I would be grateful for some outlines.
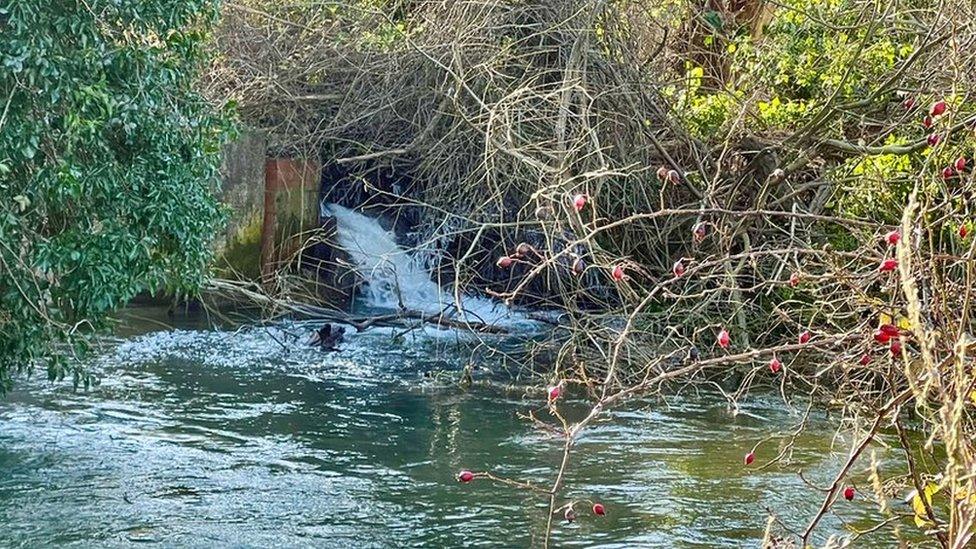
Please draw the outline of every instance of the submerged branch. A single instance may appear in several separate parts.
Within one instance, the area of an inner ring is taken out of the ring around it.
[[[251,284],[221,279],[213,279],[209,281],[206,289],[211,292],[218,292],[227,296],[241,298],[245,301],[276,312],[298,316],[306,320],[319,320],[347,324],[352,326],[358,331],[364,331],[373,327],[413,328],[425,324],[446,328],[489,334],[506,334],[510,331],[503,327],[484,323],[458,320],[441,313],[429,313],[412,310],[404,310],[396,313],[373,315],[354,315],[334,309],[269,296]]]

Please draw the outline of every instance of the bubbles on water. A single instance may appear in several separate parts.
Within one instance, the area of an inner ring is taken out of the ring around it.
[[[197,330],[179,329],[151,332],[128,339],[109,349],[91,364],[98,371],[113,371],[128,378],[140,371],[138,365],[164,362],[180,369],[219,371],[233,370],[236,374],[251,377],[274,371],[310,381],[330,381],[342,384],[412,383],[429,371],[459,371],[471,357],[469,349],[475,335],[449,330],[444,330],[428,325],[419,325],[414,329],[377,327],[358,333],[352,326],[347,326],[345,338],[336,351],[324,351],[307,343],[309,336],[319,324],[311,321],[290,321],[263,326],[251,326],[236,330]]]
[[[281,326],[267,326],[234,331],[211,331],[177,330],[152,332],[123,342],[101,359],[115,362],[132,363],[148,362],[176,358],[210,367],[221,368],[242,367],[294,360],[296,352],[306,358],[317,350],[305,346],[304,338],[308,334]]]

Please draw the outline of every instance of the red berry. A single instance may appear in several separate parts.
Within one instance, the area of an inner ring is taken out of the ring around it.
[[[587,195],[583,194],[576,194],[573,199],[573,205],[576,211],[580,211],[586,206],[587,202]]]
[[[594,503],[592,508],[593,514],[600,516],[606,516],[606,510],[603,504],[599,503]]]
[[[955,174],[953,167],[948,167],[948,166],[944,168],[943,168],[941,172],[941,177],[945,180],[951,179]]]
[[[874,340],[881,344],[888,343],[891,337],[889,334],[880,329],[879,329],[873,333]]]
[[[457,476],[458,481],[464,483],[468,483],[474,479],[474,474],[470,471],[466,470],[462,470]]]
[[[695,242],[700,242],[704,240],[707,231],[706,227],[704,223],[699,223],[694,226],[693,232],[693,238]]]
[[[890,345],[890,351],[892,356],[896,358],[900,356],[902,351],[902,347],[900,341],[896,339],[892,339]]]
[[[508,268],[512,265],[513,261],[512,257],[506,256],[502,256],[497,259],[496,264],[499,268]]]
[[[958,232],[960,238],[964,239],[966,238],[968,234],[968,230],[965,224],[961,225],[960,226]]]
[[[844,489],[843,495],[845,499],[849,501],[853,500],[853,499],[855,495],[855,489],[851,486],[849,486]]]
[[[755,459],[755,453],[750,451],[750,452],[745,455],[744,460],[745,465],[749,465],[753,463]]]
[[[869,354],[864,354],[861,358],[860,360],[860,364],[866,366],[871,362],[871,358]]]
[[[934,147],[938,145],[941,140],[941,136],[935,133],[932,133],[927,138],[927,142],[929,146]]]
[[[547,392],[548,396],[548,401],[551,402],[556,400],[561,396],[562,388],[561,382],[560,384],[550,387]]]
[[[884,324],[879,327],[880,331],[884,333],[890,337],[897,337],[900,335],[900,331],[898,327],[894,325],[890,324]]]
[[[932,116],[940,116],[945,113],[947,106],[946,101],[941,100],[932,104],[928,113]]]
[[[930,128],[933,124],[933,120],[931,116],[926,115],[923,119],[923,125],[926,129]]]
[[[888,244],[893,245],[897,245],[901,238],[900,231],[894,230],[886,234],[885,238]]]
[[[885,259],[882,263],[878,269],[883,272],[888,272],[892,271],[896,269],[898,265],[897,259]]]
[[[967,163],[966,157],[960,157],[955,161],[954,166],[957,172],[961,173],[965,171]]]
[[[685,268],[682,261],[680,259],[675,262],[672,268],[672,271],[675,277],[682,277],[685,272]]]
[[[781,362],[774,356],[769,363],[769,367],[772,373],[774,374],[778,373],[782,366]]]
[[[808,331],[803,331],[799,336],[798,340],[800,344],[805,344],[809,342],[812,336],[810,332]]]
[[[798,286],[800,282],[800,275],[798,272],[794,271],[790,276],[789,281],[789,285],[794,288]]]
[[[622,281],[624,278],[624,271],[623,266],[618,264],[613,267],[611,273],[612,279],[615,281]]]
[[[663,182],[667,179],[669,170],[666,167],[662,166],[657,169],[656,174],[659,180]]]
[[[723,348],[727,348],[730,344],[730,335],[728,331],[723,328],[717,335],[717,342],[719,346]]]
[[[909,97],[904,100],[903,105],[904,109],[907,110],[911,110],[915,105],[915,99],[911,97]]]

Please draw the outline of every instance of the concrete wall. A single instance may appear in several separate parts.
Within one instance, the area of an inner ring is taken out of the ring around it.
[[[244,132],[237,141],[225,146],[221,168],[222,186],[220,200],[231,212],[225,235],[217,240],[216,275],[223,278],[261,282],[268,292],[282,297],[317,296],[319,304],[343,308],[348,307],[358,279],[347,267],[350,263],[343,252],[335,247],[335,224],[328,221],[320,227],[318,202],[322,172],[318,159],[286,158],[267,158],[268,140],[264,134],[257,132]]]
[[[231,209],[229,222],[223,240],[218,242],[217,259],[217,275],[227,278],[241,278],[256,280],[260,277],[261,260],[260,247],[263,218],[265,179],[265,162],[267,150],[267,138],[262,132],[242,132],[239,139],[224,148],[221,170],[222,184],[221,201]]]

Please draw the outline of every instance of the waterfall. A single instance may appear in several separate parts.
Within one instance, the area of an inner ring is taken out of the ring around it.
[[[432,314],[447,310],[446,314],[472,322],[482,322],[488,324],[509,324],[528,321],[525,317],[510,310],[499,302],[482,297],[462,295],[459,312],[452,292],[446,291],[435,283],[420,259],[399,246],[393,233],[384,229],[377,220],[336,204],[322,203],[321,215],[334,217],[337,223],[337,237],[339,246],[347,252],[366,282],[360,297],[366,306],[373,308],[398,310],[401,305],[408,310],[421,311]]]

